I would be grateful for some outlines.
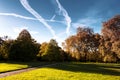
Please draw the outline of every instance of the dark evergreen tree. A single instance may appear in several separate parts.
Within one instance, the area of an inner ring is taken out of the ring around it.
[[[23,30],[23,32],[22,30],[17,39],[18,40],[15,40],[10,49],[10,55],[9,53],[10,60],[21,61],[30,61],[35,60],[37,53],[37,51],[40,51],[36,49],[37,47],[35,43],[37,43],[33,40],[35,39],[32,39],[30,34],[27,30]]]

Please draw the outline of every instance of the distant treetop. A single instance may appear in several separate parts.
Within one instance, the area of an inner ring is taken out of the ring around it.
[[[21,31],[17,39],[21,39],[19,40],[23,39],[21,40],[27,40],[31,39],[31,36],[29,32],[25,29]]]

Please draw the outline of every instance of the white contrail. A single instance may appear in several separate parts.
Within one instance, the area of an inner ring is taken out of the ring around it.
[[[58,9],[59,7],[60,11],[65,18],[67,27],[66,29],[66,33],[69,35],[70,32],[69,32],[71,24],[71,19],[69,15],[68,14],[68,13],[63,7],[60,3],[59,0],[56,0],[56,1],[58,5]]]
[[[54,38],[58,38],[57,37],[54,31],[50,25],[46,22],[44,18],[40,15],[32,8],[31,7],[28,2],[27,0],[20,0],[20,1],[24,8],[36,17],[39,21],[40,22],[46,27],[49,29],[52,34]]]
[[[56,22],[64,24],[66,23],[63,21],[55,20],[56,15],[54,14],[50,20],[46,20],[46,21],[51,22]]]
[[[30,20],[37,20],[37,19],[30,17],[23,16],[18,14],[12,13],[0,13],[0,16],[11,16],[20,18]]]
[[[34,18],[21,15],[14,13],[0,13],[0,16],[11,16],[23,19],[30,20],[39,20],[35,18]],[[54,15],[50,20],[45,19],[45,21],[50,22],[51,22],[64,23],[64,21],[62,21],[54,20],[54,16],[55,17]]]
[[[54,16],[50,19],[51,21],[55,19],[54,18],[56,17],[56,15],[52,15]]]

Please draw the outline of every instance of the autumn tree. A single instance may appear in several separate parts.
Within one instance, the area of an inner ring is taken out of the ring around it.
[[[90,28],[85,28],[79,27],[77,30],[77,34],[76,37],[77,35],[76,43],[76,47],[80,55],[81,59],[81,60],[86,61],[87,59],[88,54],[87,56],[88,52],[89,54],[89,50],[91,47],[90,48],[91,44],[91,40],[90,39],[92,38],[90,38],[93,34],[93,30]]]
[[[99,52],[100,39],[102,39],[100,37],[102,36],[97,33],[95,34],[96,33],[92,34],[89,38],[88,36],[88,43],[87,44],[89,45],[86,46],[88,51],[88,53],[86,57],[86,60],[89,61],[101,61],[101,56]]]
[[[120,56],[120,53],[118,52],[120,48],[119,47],[119,46],[115,44],[118,43],[119,43],[120,39],[120,15],[118,15],[114,17],[106,22],[103,23],[102,32],[103,39],[104,45],[101,47],[104,47],[103,51],[104,49],[105,58],[104,56],[105,60],[107,60],[107,59],[111,62],[116,62],[118,57],[118,59],[120,59],[119,54]],[[106,58],[107,55],[109,57]]]
[[[114,42],[114,41],[119,40],[120,40],[120,15],[118,15],[114,17],[106,22],[103,23],[102,32],[102,36],[103,34],[104,39],[109,39]]]
[[[79,56],[76,56],[77,53],[77,49],[74,47],[76,36],[70,36],[70,37],[66,39],[64,43],[62,45],[64,49],[69,57],[71,56],[71,58],[75,58],[77,57],[79,60]],[[73,59],[71,59],[71,60],[72,60]]]
[[[116,54],[112,51],[112,43],[111,42],[107,40],[107,42],[101,35],[101,38],[99,48],[99,52],[101,57],[101,61],[106,62],[116,62],[117,60]]]
[[[72,36],[71,36],[65,40],[64,46],[63,46],[66,51],[71,54],[72,57],[77,59],[78,60],[86,61],[90,60],[88,61],[95,60],[93,61],[97,60],[94,58],[96,58],[98,54],[96,53],[98,53],[98,49],[100,36],[99,34],[94,34],[92,29],[87,27],[78,27],[77,32],[77,34]]]
[[[112,51],[116,53],[117,57],[119,60],[120,62],[120,41],[117,41],[113,43],[112,47]]]

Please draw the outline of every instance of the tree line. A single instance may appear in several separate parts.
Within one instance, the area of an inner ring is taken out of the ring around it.
[[[0,38],[0,60],[13,61],[23,61],[21,62],[28,61],[64,61],[63,56],[65,52],[59,47],[57,42],[55,41],[57,40],[52,39],[48,42],[50,43],[45,42],[41,44],[36,42],[31,36],[29,32],[28,31],[24,29],[25,30],[23,30],[20,32],[18,37],[16,38],[18,39],[13,40],[7,39],[7,37],[6,36],[2,38]]]
[[[100,34],[98,33],[94,33],[93,29],[88,27],[78,27],[75,35],[72,35],[70,36],[62,43],[63,49],[62,48],[58,46],[58,44],[56,40],[52,39],[48,42],[43,42],[42,44],[38,43],[31,37],[30,33],[26,30],[22,30],[17,38],[18,39],[13,40],[7,39],[7,36],[3,37],[0,37],[0,60],[23,61],[82,61],[87,62],[85,61],[96,62],[120,62],[120,15],[116,15],[118,16],[115,16],[111,19],[107,21],[102,23],[102,29]]]

